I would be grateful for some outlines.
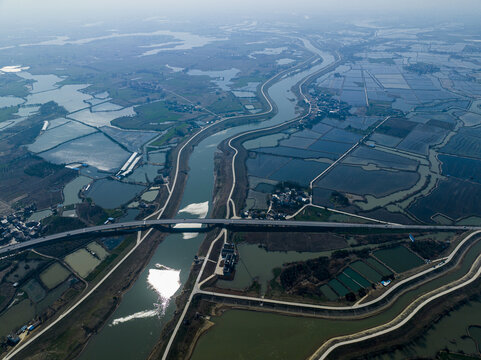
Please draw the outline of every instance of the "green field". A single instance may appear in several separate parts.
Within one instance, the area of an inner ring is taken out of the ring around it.
[[[207,107],[210,110],[215,113],[226,113],[233,112],[244,111],[244,109],[242,105],[237,98],[230,94],[224,98],[220,98],[216,101]]]
[[[168,109],[164,101],[157,101],[151,103],[136,107],[135,110],[140,118],[141,116],[145,121],[152,122],[156,122],[177,121],[180,117],[180,115],[175,113]]]
[[[337,280],[335,279],[333,279],[329,281],[328,285],[340,295],[338,296],[343,296],[347,294],[349,291],[346,287]]]
[[[8,74],[3,74],[0,77],[0,96],[5,96],[26,97],[29,93],[29,92],[26,86],[31,80],[26,80],[21,78],[14,74],[10,73]]]
[[[356,272],[350,267],[349,267],[343,272],[347,275],[360,285],[365,288],[367,288],[371,286],[371,283],[359,274]]]
[[[367,279],[373,283],[375,283],[381,281],[382,277],[382,275],[380,274],[371,267],[365,263],[361,261],[357,261],[349,265],[352,268],[363,276]]]
[[[413,253],[403,246],[398,246],[392,248],[384,249],[374,252],[374,254],[377,258],[395,271],[395,272],[400,273],[421,265],[425,262],[418,256]]]
[[[149,144],[152,146],[159,146],[159,147],[164,145],[168,142],[175,137],[181,137],[185,136],[186,133],[188,128],[188,124],[186,123],[182,123],[172,128],[171,128],[163,135],[158,139]]]
[[[361,289],[361,286],[360,286],[343,272],[337,276],[337,279],[341,282],[347,287],[351,289],[353,291],[357,291]]]
[[[11,106],[9,107],[1,108],[0,111],[0,122],[4,122],[5,121],[10,120],[16,117],[16,116],[12,115],[18,111],[18,106]]]
[[[133,129],[156,130],[164,130],[168,125],[168,123],[177,122],[182,116],[181,114],[169,109],[167,104],[163,101],[154,102],[139,106],[134,108],[136,115],[131,117],[123,117],[113,120],[112,124],[119,127]]]
[[[368,258],[366,261],[367,263],[383,276],[387,276],[392,275],[392,272],[387,268],[383,265],[373,258]]]
[[[333,301],[337,299],[338,297],[336,293],[326,284],[320,287],[320,290],[327,299],[328,297],[328,300]]]

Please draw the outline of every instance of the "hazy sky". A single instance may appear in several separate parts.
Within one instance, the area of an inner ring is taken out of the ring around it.
[[[47,22],[53,19],[63,20],[72,19],[85,20],[104,17],[108,20],[128,15],[202,17],[216,16],[217,14],[256,15],[274,18],[280,14],[319,16],[330,14],[346,14],[352,17],[364,18],[371,15],[374,17],[383,14],[389,14],[393,16],[410,16],[430,18],[435,17],[454,18],[458,21],[468,14],[472,17],[481,15],[481,0],[288,0],[138,0],[79,0],[0,0],[0,22],[14,23],[19,21],[26,20],[33,22]]]

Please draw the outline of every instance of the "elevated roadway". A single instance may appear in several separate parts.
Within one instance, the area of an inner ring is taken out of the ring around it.
[[[171,232],[196,232],[207,231],[213,228],[222,228],[234,230],[264,229],[266,231],[316,231],[330,229],[381,229],[402,230],[435,231],[469,231],[481,230],[481,226],[460,226],[438,225],[410,225],[388,224],[364,224],[329,222],[283,220],[239,219],[154,219],[152,220],[142,220],[102,225],[84,228],[63,232],[18,243],[0,248],[0,256],[11,252],[23,250],[31,248],[51,242],[67,239],[80,236],[97,235],[108,235],[113,233],[144,230],[151,228],[156,228],[162,231]]]

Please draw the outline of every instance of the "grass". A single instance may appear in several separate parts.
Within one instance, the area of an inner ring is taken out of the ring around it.
[[[104,270],[116,259],[118,255],[116,254],[111,254],[100,263],[85,279],[85,280],[89,282],[93,280]]]
[[[112,124],[122,128],[152,130],[164,130],[168,125],[164,123],[180,121],[182,115],[169,109],[164,101],[158,101],[135,107],[136,115],[131,117],[123,117],[113,120]]]
[[[210,110],[215,113],[227,113],[232,112],[243,111],[243,107],[239,101],[234,96],[229,94],[228,96],[221,98],[217,98],[219,99],[207,107]]]
[[[137,111],[138,116],[142,117],[145,121],[152,122],[157,122],[176,121],[180,119],[180,115],[175,113],[168,109],[164,101],[157,101],[151,103],[140,106],[135,108],[136,113]]]
[[[26,97],[29,93],[29,92],[26,86],[30,81],[21,78],[14,74],[3,74],[0,79],[0,96],[5,96]]]
[[[235,88],[240,88],[244,87],[248,85],[248,83],[258,82],[262,82],[264,79],[258,76],[252,75],[250,76],[240,77],[232,79],[232,87]]]
[[[120,209],[104,209],[104,210],[108,216],[108,217],[117,218],[122,216],[123,215],[123,211]]]
[[[183,123],[169,129],[166,134],[165,134],[155,141],[150,144],[152,146],[162,146],[166,144],[168,142],[175,137],[181,137],[185,136],[188,127],[188,123]]]
[[[12,115],[18,111],[18,106],[11,106],[9,107],[1,108],[0,111],[0,123],[5,121],[14,119],[16,116]]]
[[[100,263],[85,279],[89,282],[93,280],[103,272],[107,269],[109,269],[111,265],[119,255],[123,253],[134,241],[134,237],[128,235],[115,249],[115,250]]]
[[[328,221],[331,214],[331,212],[325,209],[318,208],[312,207],[306,207],[303,211],[298,214],[294,219],[297,221]]]
[[[35,163],[31,165],[30,165],[24,169],[24,173],[28,175],[43,178],[52,174],[55,172],[60,170],[64,168],[63,166],[50,163],[42,161],[42,162]]]
[[[85,225],[83,222],[76,218],[70,218],[58,216],[51,216],[43,220],[42,219],[42,224],[46,230],[46,234],[45,235],[63,232],[80,228],[84,227]]]

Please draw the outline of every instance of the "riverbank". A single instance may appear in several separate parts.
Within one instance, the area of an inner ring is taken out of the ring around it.
[[[44,359],[54,357],[60,359],[72,359],[79,355],[91,337],[97,333],[104,326],[105,322],[115,310],[120,302],[123,294],[129,289],[150,258],[151,254],[150,249],[161,242],[164,234],[156,232],[152,236],[135,249],[132,256],[126,259],[123,264],[88,297],[78,305],[76,309],[63,318],[63,313],[56,316],[52,321],[62,318],[58,323],[53,326],[13,357],[13,359]],[[89,284],[89,288],[93,288],[96,282]],[[43,328],[49,325],[43,323]],[[79,297],[86,295],[82,293]],[[127,248],[126,253],[131,249]],[[110,269],[105,269],[105,273]],[[79,300],[77,298],[73,303]],[[41,331],[42,327],[37,330]]]
[[[330,353],[328,359],[335,359],[341,357],[347,359],[364,359],[371,358],[378,355],[388,354],[395,350],[402,350],[403,347],[407,347],[432,328],[443,318],[450,316],[451,312],[463,305],[467,304],[471,301],[479,301],[481,298],[481,293],[479,289],[481,283],[481,279],[480,279],[448,296],[442,297],[437,299],[417,313],[410,321],[408,325],[402,327],[388,334],[354,344],[341,347]],[[439,351],[444,350],[441,347]]]

